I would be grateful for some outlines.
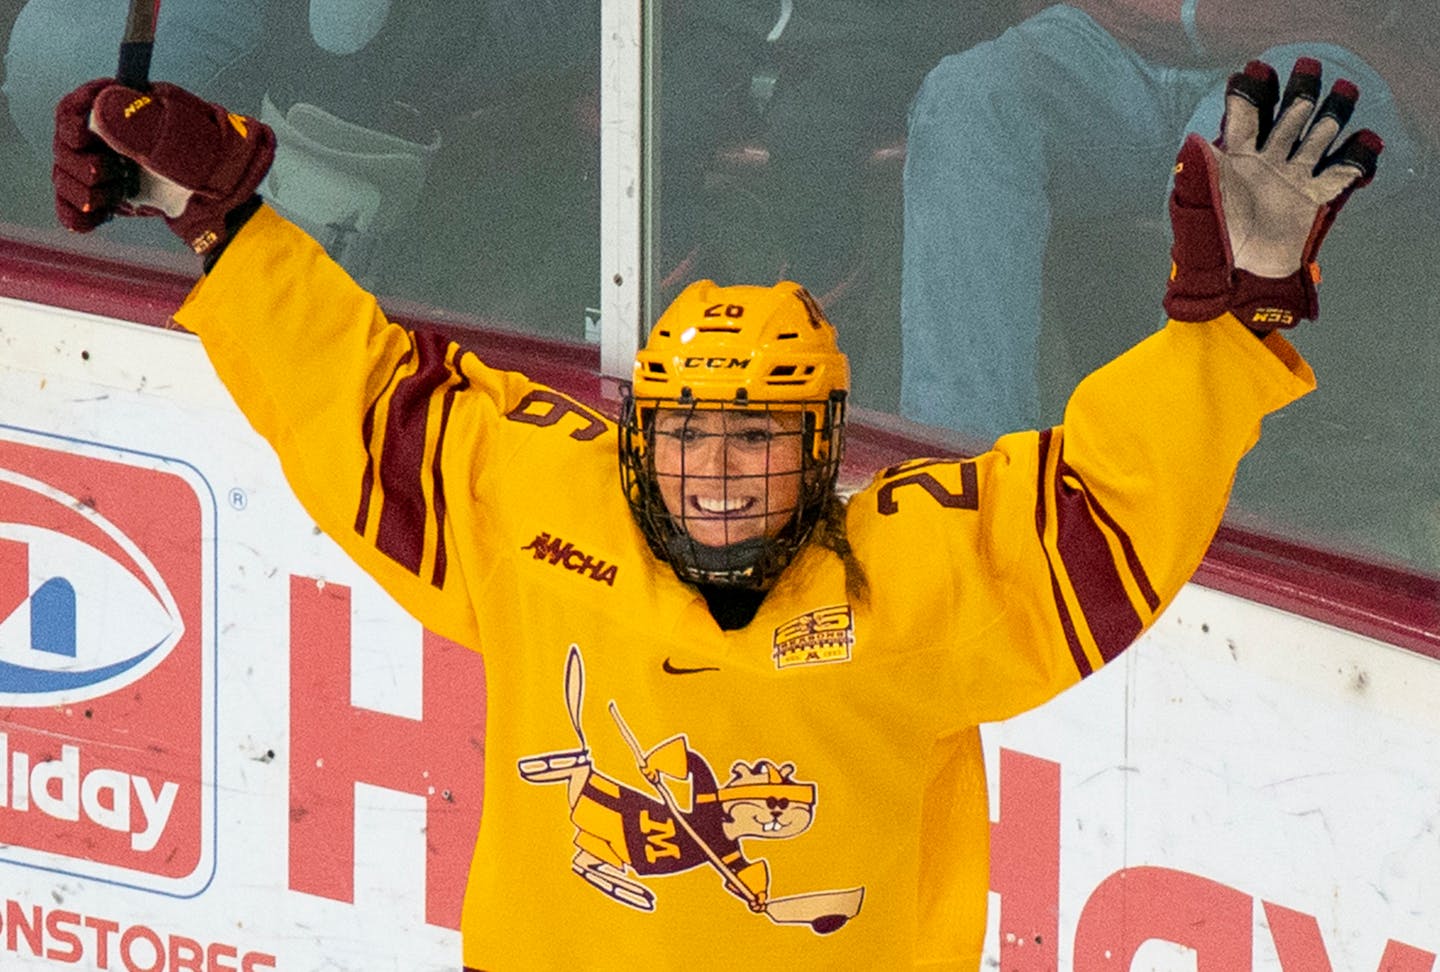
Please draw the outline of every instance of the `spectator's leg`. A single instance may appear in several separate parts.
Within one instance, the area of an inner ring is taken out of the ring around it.
[[[1053,212],[1095,219],[1120,209],[1142,207],[1162,188],[1171,163],[1177,118],[1159,71],[1122,46],[1084,13],[1057,5],[967,52],[946,58],[928,75],[912,105],[907,147],[901,312],[903,345],[902,412],[909,417],[986,437],[1037,424],[1040,417],[1036,372],[1044,256]]]

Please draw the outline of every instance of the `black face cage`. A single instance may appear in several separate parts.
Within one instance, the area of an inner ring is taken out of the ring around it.
[[[846,391],[832,390],[828,399],[772,403],[792,412],[798,406],[803,417],[799,498],[793,515],[775,535],[750,539],[720,547],[704,545],[692,539],[670,513],[663,500],[655,464],[655,412],[662,404],[669,409],[743,410],[748,413],[767,410],[770,403],[752,403],[742,398],[726,402],[689,399],[636,399],[630,386],[623,386],[619,430],[619,465],[622,485],[632,513],[655,556],[669,564],[682,582],[766,590],[787,566],[812,533],[833,491],[843,456],[843,437]]]

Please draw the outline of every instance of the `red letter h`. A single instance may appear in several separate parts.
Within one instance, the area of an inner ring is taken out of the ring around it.
[[[342,585],[320,584],[311,578],[291,577],[291,591],[289,884],[292,889],[341,901],[354,901],[354,783],[359,782],[427,798],[426,922],[458,930],[468,869],[479,825],[483,790],[484,672],[480,655],[425,631],[423,649],[423,717],[418,721],[351,705],[350,589]]]

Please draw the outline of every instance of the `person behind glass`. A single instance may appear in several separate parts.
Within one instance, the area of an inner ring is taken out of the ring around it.
[[[1378,7],[1339,0],[1255,4],[1228,0],[1078,0],[1041,9],[995,38],[942,59],[926,77],[910,108],[905,169],[901,301],[902,367],[900,412],[912,419],[969,433],[988,443],[997,435],[1042,421],[1042,376],[1055,367],[1041,358],[1048,255],[1053,267],[1100,266],[1112,248],[1131,254],[1137,229],[1160,213],[1154,202],[1166,192],[1167,163],[1187,131],[1215,131],[1219,123],[1229,65],[1257,56],[1285,71],[1302,53],[1318,58],[1329,76],[1351,78],[1365,91],[1355,122],[1386,132],[1388,177],[1382,191],[1363,201],[1373,209],[1383,195],[1398,200],[1417,188],[1416,171],[1440,149],[1440,117],[1431,98],[1440,15],[1434,5],[1394,3]],[[1083,331],[1102,315],[1071,294],[1057,297],[1054,325],[1065,346],[1082,351],[1107,341]],[[1107,287],[1110,299],[1144,307],[1144,287]],[[1078,228],[1087,250],[1056,248],[1054,230]],[[1159,260],[1125,267],[1130,279],[1143,281],[1165,269]],[[1155,322],[1136,320],[1143,335]]]
[[[277,155],[264,190],[270,202],[320,241],[335,259],[371,287],[391,281],[398,235],[415,211],[448,129],[495,99],[514,96],[501,89],[569,70],[586,59],[597,8],[594,0],[442,0],[404,5],[382,0],[170,0],[158,19],[152,75],[257,116],[277,133]],[[18,131],[39,155],[49,154],[55,102],[77,84],[112,67],[128,0],[27,0],[16,20],[6,54],[5,98]]]
[[[871,286],[862,220],[856,216],[876,166],[903,140],[905,107],[930,66],[943,55],[969,46],[1014,21],[1018,0],[991,0],[983,4],[959,4],[949,0],[829,0],[821,5],[779,0],[733,0],[703,3],[680,0],[663,6],[657,117],[665,176],[660,185],[659,258],[667,272],[659,287],[666,299],[679,292],[690,275],[788,275],[802,280],[827,309]]]
[[[429,629],[486,655],[485,809],[460,921],[466,969],[629,968],[726,969],[782,954],[788,968],[978,968],[986,926],[988,806],[979,725],[1033,708],[1112,661],[1163,612],[1198,565],[1219,523],[1237,464],[1258,438],[1261,418],[1313,389],[1312,370],[1277,329],[1315,313],[1315,253],[1349,192],[1371,179],[1382,144],[1369,130],[1337,140],[1358,92],[1342,81],[1322,100],[1317,62],[1301,60],[1282,96],[1274,70],[1256,61],[1232,78],[1223,139],[1185,141],[1172,196],[1175,272],[1164,297],[1172,322],[1080,383],[1059,426],[1008,435],[973,460],[918,458],[882,471],[845,501],[837,491],[849,370],[832,326],[803,287],[690,284],[653,325],[615,421],[520,374],[498,371],[438,332],[400,327],[306,235],[255,195],[274,151],[270,129],[162,82],[143,95],[100,79],[71,92],[58,106],[54,180],[61,223],[85,232],[116,216],[161,215],[208,268],[175,317],[197,335],[238,406],[275,449],[294,492],[322,529]],[[126,200],[116,177],[122,155],[143,170],[141,197]]]

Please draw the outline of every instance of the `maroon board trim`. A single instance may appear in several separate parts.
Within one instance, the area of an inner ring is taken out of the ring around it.
[[[1289,539],[1280,532],[1226,524],[1222,526],[1194,580],[1204,586],[1304,616],[1440,660],[1440,577]],[[150,266],[66,248],[36,237],[36,231],[0,223],[0,296],[167,328],[175,327],[171,319],[199,272],[184,272],[178,257],[173,266]],[[614,382],[600,378],[598,347],[523,335],[499,320],[468,317],[405,302],[382,300],[393,319],[440,329],[492,366],[523,373],[611,416],[615,414]],[[845,481],[859,483],[874,471],[917,456],[972,456],[982,445],[885,414],[852,408],[847,429]]]

